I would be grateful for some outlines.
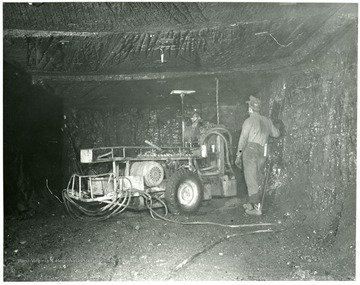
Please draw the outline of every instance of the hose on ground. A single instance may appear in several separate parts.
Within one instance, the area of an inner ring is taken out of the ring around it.
[[[102,221],[121,213],[126,209],[129,204],[132,197],[130,191],[122,191],[126,195],[120,199],[114,199],[110,204],[100,208],[96,210],[90,210],[83,207],[73,200],[67,193],[66,189],[64,189],[63,194],[63,198],[64,204],[68,213],[72,218],[77,219],[95,221]],[[212,222],[183,222],[166,218],[169,212],[165,201],[157,197],[144,192],[139,195],[144,198],[146,206],[151,216],[155,220],[162,220],[168,222],[184,225],[208,225],[225,227],[232,228],[243,228],[247,227],[268,226],[274,226],[277,224],[271,223],[245,224],[230,225]],[[165,214],[161,215],[154,210],[153,205],[153,197],[163,206],[165,210]]]
[[[152,196],[148,195],[140,194],[146,199],[146,203],[145,203],[147,207],[150,212],[151,217],[155,219],[156,220],[162,220],[168,222],[184,225],[209,225],[225,227],[234,228],[254,227],[259,226],[275,226],[278,224],[270,223],[247,224],[245,224],[231,225],[212,222],[184,222],[173,220],[166,218],[168,211],[167,207],[165,202],[162,201],[163,206],[164,204],[165,210],[165,215],[163,216],[157,213],[152,207]],[[157,198],[158,201],[161,201],[161,198]]]

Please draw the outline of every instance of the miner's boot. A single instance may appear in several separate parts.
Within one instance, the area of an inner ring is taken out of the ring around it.
[[[257,216],[261,216],[262,214],[261,207],[260,203],[255,203],[257,204],[252,204],[252,209],[246,209],[245,212],[250,215]]]

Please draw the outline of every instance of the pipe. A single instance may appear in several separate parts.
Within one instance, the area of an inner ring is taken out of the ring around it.
[[[184,111],[184,98],[185,94],[183,92],[181,95],[180,93],[181,100],[182,116],[182,147],[185,147],[185,138],[184,134],[185,130],[185,126]]]
[[[219,87],[219,82],[218,78],[215,78],[216,82],[216,108],[217,120],[217,124],[219,124],[219,99],[218,101],[219,97],[218,91]]]
[[[232,138],[230,132],[227,130],[223,128],[217,127],[218,128],[211,129],[200,138],[200,144],[203,145],[208,137],[211,135],[217,135],[223,139],[224,141],[226,152],[226,163],[232,175],[235,175],[231,165],[229,154],[231,150],[231,147],[229,147],[228,143],[224,135],[219,132],[220,131],[226,132],[229,136],[229,141],[232,142]]]
[[[160,151],[162,151],[162,149],[158,146],[154,144],[147,140],[145,140],[145,143],[156,149]]]

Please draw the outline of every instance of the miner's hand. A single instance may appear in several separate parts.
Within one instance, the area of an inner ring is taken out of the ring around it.
[[[237,156],[235,161],[235,165],[241,170],[242,170],[242,157],[241,156]]]
[[[274,126],[278,129],[280,134],[279,133],[279,137],[281,137],[285,136],[285,126],[282,120],[277,120],[274,122]]]

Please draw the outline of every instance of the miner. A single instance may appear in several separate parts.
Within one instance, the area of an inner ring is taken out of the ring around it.
[[[279,137],[280,133],[279,129],[275,127],[272,121],[268,118],[259,114],[261,107],[261,101],[257,98],[253,96],[250,96],[250,100],[246,102],[249,106],[248,111],[250,116],[243,123],[238,145],[235,163],[236,166],[244,171],[245,180],[248,190],[248,202],[243,205],[246,213],[250,215],[261,216],[262,214],[260,202],[259,185],[259,179],[261,176],[266,158],[265,149],[269,136],[274,137]]]
[[[186,144],[190,146],[197,145],[200,137],[200,128],[202,124],[202,120],[198,112],[196,111],[195,110],[192,114],[191,119],[191,125],[186,127],[184,136],[185,138]]]

